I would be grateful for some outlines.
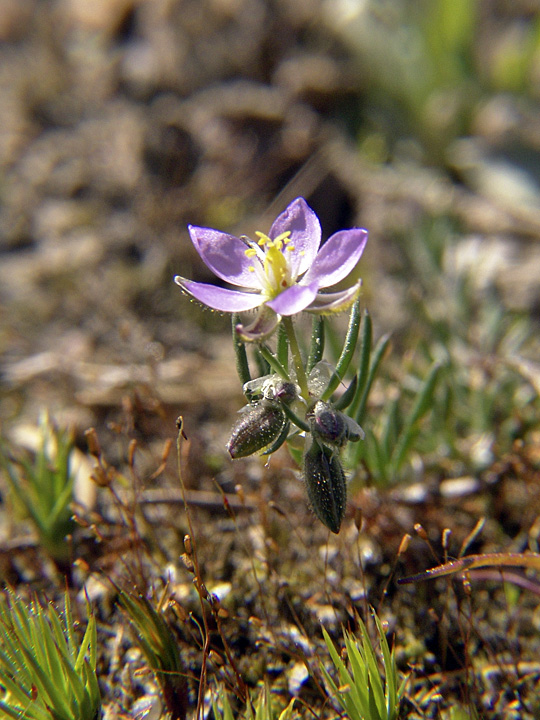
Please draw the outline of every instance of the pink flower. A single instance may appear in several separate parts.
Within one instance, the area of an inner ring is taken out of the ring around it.
[[[239,238],[214,229],[189,226],[191,240],[204,262],[218,277],[241,290],[229,289],[192,281],[176,275],[175,281],[186,293],[215,310],[234,313],[260,308],[257,316],[249,327],[239,326],[238,330],[243,340],[259,340],[269,335],[277,326],[282,316],[294,315],[304,310],[318,314],[329,314],[343,310],[350,306],[359,294],[361,281],[343,291],[328,293],[319,291],[334,285],[342,280],[354,269],[364,250],[368,234],[365,229],[355,228],[334,233],[321,247],[321,229],[319,219],[303,198],[297,198],[275,220],[268,235],[258,232],[256,242],[244,237]]]

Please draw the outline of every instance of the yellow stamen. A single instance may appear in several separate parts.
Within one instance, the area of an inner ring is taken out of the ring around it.
[[[285,231],[276,237],[274,241],[275,242],[279,241],[286,245],[290,240],[291,231]]]
[[[271,244],[271,241],[269,237],[265,234],[259,231],[255,231],[255,235],[259,238],[258,243],[259,246],[263,247],[268,244]]]

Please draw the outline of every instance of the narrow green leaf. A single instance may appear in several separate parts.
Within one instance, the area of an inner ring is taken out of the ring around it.
[[[308,423],[301,418],[292,410],[290,406],[283,402],[282,408],[289,420],[298,427],[302,430],[306,432],[310,432],[310,427]]]
[[[0,709],[5,717],[12,718],[15,720],[20,720],[24,718],[24,720],[51,720],[51,716],[49,712],[40,710],[34,707],[30,708],[33,703],[30,699],[26,705],[21,705],[19,708],[12,705],[9,705],[2,701],[0,701]]]
[[[294,704],[296,700],[296,698],[292,698],[288,705],[287,706],[280,714],[278,720],[292,720]]]
[[[219,707],[214,693],[212,693],[212,705],[214,716],[217,720],[235,720],[228,696],[223,686],[220,686],[217,692],[218,698],[221,702],[221,707]],[[248,700],[248,707],[250,704]]]
[[[360,360],[357,373],[358,377],[358,383],[359,393],[361,393],[364,387],[368,377],[372,347],[372,322],[371,317],[366,310],[364,314],[360,342]]]
[[[333,663],[338,673],[340,685],[349,687],[346,693],[340,692],[338,687],[324,666],[321,663],[321,668],[337,700],[348,714],[350,720],[366,720],[363,712],[367,706],[364,701],[367,697],[365,693],[364,689],[361,685],[357,686],[336,649],[326,630],[322,628],[323,636],[331,657]]]
[[[384,450],[376,436],[371,429],[367,428],[364,446],[365,448],[365,462],[372,476],[383,486],[388,483],[390,469],[389,458],[384,452]]]
[[[432,367],[423,385],[418,394],[415,402],[408,416],[405,421],[402,431],[391,457],[392,474],[397,474],[401,468],[404,461],[409,451],[415,434],[417,430],[417,425],[432,405],[434,389],[442,366],[436,362]]]
[[[31,651],[24,647],[21,648],[27,664],[32,668],[34,679],[34,683],[37,688],[38,694],[47,705],[54,708],[59,717],[70,718],[70,708],[62,689],[56,685],[57,677],[54,673],[49,674],[36,660]]]
[[[395,398],[389,401],[388,407],[384,424],[384,428],[379,442],[386,458],[390,458],[395,447],[399,436],[401,427],[400,416],[400,407],[399,398]]]
[[[251,380],[251,377],[245,344],[237,337],[236,328],[240,321],[239,315],[236,313],[232,313],[232,331],[233,347],[235,352],[236,362],[236,367],[239,378],[242,385]]]
[[[343,380],[355,351],[358,338],[361,318],[360,307],[360,299],[357,299],[351,310],[349,324],[342,351],[337,363],[336,368],[326,388],[321,397],[323,401],[329,400],[332,394]]]
[[[358,424],[362,425],[364,418],[368,397],[382,361],[390,342],[390,335],[386,335],[381,337],[373,353],[364,386],[361,382],[362,378],[359,375],[359,384],[356,398],[354,399],[348,414],[355,419]]]
[[[354,398],[356,391],[358,383],[358,377],[356,374],[353,379],[350,383],[348,387],[345,391],[337,401],[333,403],[335,409],[341,411],[346,409],[350,404]]]
[[[284,325],[280,323],[278,327],[277,336],[277,340],[276,355],[278,360],[283,367],[287,369],[288,367],[288,359],[289,347],[287,333]]]
[[[383,684],[379,670],[378,661],[365,624],[362,630],[362,642],[365,650],[367,667],[368,667],[370,704],[374,704],[377,710],[377,716],[383,720],[386,714],[386,704]]]
[[[282,430],[276,439],[271,446],[261,453],[263,455],[270,455],[277,451],[286,441],[290,431],[290,422],[285,422]]]
[[[307,364],[306,367],[306,372],[309,374],[316,364],[322,360],[323,358],[325,342],[325,324],[323,316],[315,316],[313,319],[311,341]]]
[[[262,343],[258,345],[258,349],[260,353],[266,362],[273,371],[278,374],[281,378],[290,382],[290,378],[286,369],[280,362],[277,357],[273,354],[267,346]]]

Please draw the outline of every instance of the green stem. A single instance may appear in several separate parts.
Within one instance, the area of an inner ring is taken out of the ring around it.
[[[306,374],[303,363],[292,319],[288,316],[282,317],[282,322],[285,328],[289,342],[290,349],[296,372],[296,378],[303,397],[308,403],[310,398]]]
[[[272,370],[276,373],[283,379],[287,381],[291,381],[290,380],[287,370],[283,366],[278,359],[270,350],[267,346],[261,343],[258,348],[261,355],[268,364]]]
[[[236,326],[240,321],[238,313],[234,313],[232,316],[232,327],[233,345],[235,353],[237,372],[241,382],[243,385],[251,380],[251,375],[250,373],[246,350],[244,342],[239,339],[236,330]]]

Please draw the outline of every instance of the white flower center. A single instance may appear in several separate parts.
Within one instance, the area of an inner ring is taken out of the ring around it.
[[[269,299],[273,299],[295,282],[297,278],[292,276],[291,269],[287,254],[295,251],[295,247],[290,243],[290,231],[283,232],[273,240],[263,233],[256,230],[258,239],[257,243],[245,238],[248,247],[244,253],[250,258],[257,258],[259,262],[256,262],[248,269],[256,274],[260,283],[262,293]]]

